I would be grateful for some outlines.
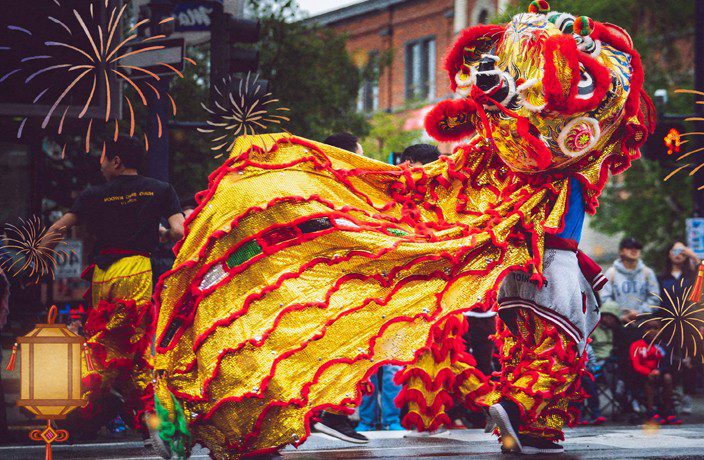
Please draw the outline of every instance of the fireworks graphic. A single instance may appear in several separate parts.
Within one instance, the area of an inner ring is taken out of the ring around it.
[[[29,53],[22,57],[15,68],[4,67],[14,65],[6,61],[0,73],[0,90],[3,82],[23,85],[22,89],[36,95],[32,103],[49,107],[41,116],[41,128],[46,129],[54,116],[58,135],[63,132],[67,115],[87,122],[85,133],[85,148],[88,153],[96,125],[103,123],[106,133],[113,133],[113,139],[117,139],[120,127],[114,110],[124,102],[128,112],[130,137],[135,135],[135,106],[140,103],[146,107],[148,103],[147,92],[153,91],[159,99],[162,95],[153,84],[162,78],[153,69],[130,64],[136,55],[165,48],[157,42],[166,37],[163,33],[145,38],[139,36],[138,29],[147,25],[151,20],[144,19],[131,26],[123,26],[127,21],[125,14],[129,1],[120,6],[119,0],[93,0],[78,2],[70,0],[52,0],[54,6],[47,16],[31,20],[36,30],[32,30],[25,24],[18,25],[12,24],[0,26],[6,28],[4,36],[8,43],[0,43],[0,60],[4,50],[18,54]],[[168,69],[183,78],[183,73],[166,62],[158,62],[155,67]],[[19,125],[17,137],[21,137],[29,118],[24,118]],[[105,108],[104,114],[89,113],[96,103]],[[114,82],[125,82],[126,93],[121,94]],[[177,110],[175,100],[168,94],[174,116]],[[174,18],[160,20],[159,25],[169,22]],[[5,17],[4,24],[14,19]],[[162,121],[157,119],[157,125],[161,127]],[[38,24],[47,19],[46,24]]]
[[[651,323],[657,322],[658,330],[651,339],[651,344],[659,339],[665,342],[670,352],[670,361],[674,362],[676,357],[681,366],[682,359],[704,357],[701,353],[703,337],[702,331],[704,324],[704,305],[700,299],[692,298],[693,288],[688,287],[680,290],[681,295],[675,295],[667,290],[664,291],[670,307],[653,306],[653,314],[641,314],[640,317],[647,317],[638,326],[647,329]],[[680,289],[682,286],[683,280],[680,280]]]
[[[275,125],[280,129],[283,122],[288,122],[289,118],[279,113],[290,110],[277,104],[281,102],[265,89],[265,84],[258,76],[248,73],[244,79],[235,80],[230,76],[224,78],[221,84],[213,87],[218,96],[211,107],[201,104],[209,115],[207,122],[209,128],[198,128],[198,132],[210,134],[211,150],[218,153],[214,158],[219,158],[231,151],[236,143],[236,137],[244,135],[262,135]]]
[[[689,172],[689,176],[693,176],[703,168],[704,168],[704,162],[695,166],[694,164],[689,162],[680,166],[668,174],[663,181],[667,181],[682,171],[691,168]],[[688,143],[689,139],[681,140],[680,138],[685,138],[695,136],[700,136],[704,135],[704,132],[690,132],[679,134],[679,139],[669,141],[676,144],[678,152],[680,146]],[[698,148],[682,154],[675,160],[679,162],[686,159],[700,152],[704,151],[704,147]],[[704,97],[704,92],[688,89],[676,89],[674,93],[683,94],[692,94],[700,97]],[[704,122],[704,118],[698,117],[690,117],[685,119],[685,122]],[[704,100],[698,100],[695,104],[704,104]],[[698,190],[704,190],[704,186],[700,186]]]
[[[42,226],[40,219],[35,216],[27,220],[21,219],[18,225],[6,224],[4,242],[3,247],[11,253],[10,257],[0,259],[0,268],[13,276],[25,275],[31,280],[36,283],[42,278],[48,275],[53,278],[55,266],[73,252],[64,248],[54,249],[57,243],[61,243],[62,237],[60,233],[48,233],[46,228]]]

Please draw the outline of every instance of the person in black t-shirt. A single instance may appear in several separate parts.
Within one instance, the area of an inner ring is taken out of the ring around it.
[[[89,405],[80,413],[83,419],[91,419],[89,426],[97,430],[102,424],[112,419],[120,405],[112,402],[117,391],[139,427],[144,411],[153,411],[152,369],[150,347],[152,340],[155,314],[152,302],[152,273],[149,255],[160,239],[180,239],[183,235],[183,216],[177,195],[170,184],[138,175],[137,171],[143,157],[143,149],[130,138],[120,137],[105,153],[100,164],[106,183],[96,187],[90,187],[79,196],[70,210],[51,226],[47,234],[63,234],[74,225],[85,224],[97,241],[93,265],[86,272],[91,284],[88,299],[92,304],[85,326],[86,339],[90,350],[92,369],[84,368],[84,386],[87,390]],[[158,224],[162,218],[168,219],[170,229],[166,230]]]

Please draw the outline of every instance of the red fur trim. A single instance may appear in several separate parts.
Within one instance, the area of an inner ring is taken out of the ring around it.
[[[521,412],[521,432],[527,432],[553,440],[564,440],[563,431],[544,427],[543,420],[550,416],[559,416],[571,426],[576,413],[572,408],[564,410],[555,406],[557,401],[566,400],[571,403],[578,403],[584,400],[584,393],[581,388],[581,376],[585,373],[584,364],[586,360],[586,354],[579,355],[576,344],[570,340],[563,341],[557,326],[548,321],[540,319],[533,315],[528,314],[522,324],[529,332],[526,336],[514,336],[502,321],[497,318],[497,332],[494,336],[502,365],[500,387],[502,396],[515,402]],[[543,341],[547,337],[553,338],[554,346],[534,355],[526,355],[525,350],[534,350],[537,345],[533,340]],[[532,387],[543,374],[548,374],[555,381],[551,388],[539,390]],[[528,411],[513,395],[518,390],[534,399],[533,407]],[[540,338],[535,338],[536,332],[534,321],[539,321],[544,327]],[[526,377],[533,381],[528,385],[524,383],[514,389],[511,384],[519,379],[525,382]],[[503,343],[508,339],[516,341],[507,351]],[[554,390],[559,386],[564,386],[569,378],[572,382],[562,391]],[[537,369],[533,363],[537,360],[543,361]],[[545,407],[539,412],[535,409]],[[559,369],[555,371],[556,363]]]
[[[424,122],[425,128],[429,135],[439,141],[446,142],[455,142],[463,139],[469,136],[475,132],[476,128],[470,119],[470,115],[476,113],[476,103],[471,99],[464,98],[457,100],[446,100],[442,101],[432,108],[426,115]],[[452,123],[448,120],[457,120]]]
[[[449,76],[451,89],[454,92],[457,86],[455,80],[455,76],[460,70],[464,62],[465,56],[469,57],[470,50],[473,46],[480,45],[476,53],[478,61],[481,53],[487,50],[495,43],[501,39],[506,29],[506,25],[488,24],[481,24],[462,31],[445,58],[444,66]],[[482,46],[481,40],[486,39],[486,45]]]
[[[305,405],[312,385],[316,383],[319,377],[327,368],[340,362],[346,362],[350,363],[362,359],[369,359],[373,356],[369,353],[364,353],[354,358],[332,360],[323,364],[317,371],[311,382],[307,383],[302,390],[301,397],[290,401],[279,401],[271,403],[264,408],[258,418],[253,429],[243,444],[230,446],[241,452],[249,449],[245,448],[258,436],[263,422],[269,411],[276,407],[292,404]],[[512,234],[512,238],[524,239],[530,234],[530,244],[534,249],[535,256],[522,267],[507,267],[499,275],[495,286],[482,301],[472,305],[468,305],[464,310],[475,309],[485,310],[490,308],[501,280],[508,271],[523,268],[528,270],[532,267],[539,268],[541,250],[538,246],[540,239],[528,229],[522,234],[523,229],[518,229]],[[459,180],[476,188],[479,177],[487,169],[480,164],[473,170],[464,166],[464,158],[459,158],[457,166],[448,170],[447,177],[451,180]],[[498,241],[490,228],[501,221],[491,220],[485,229],[488,233],[494,246],[502,251],[502,255],[484,269],[460,275],[453,274],[449,276],[458,277],[488,273],[495,268],[497,264],[503,263],[503,253],[508,247],[509,243],[505,241]],[[429,191],[435,187],[442,186],[439,179],[436,184],[424,185],[422,180],[400,184],[404,186],[395,191],[396,196],[405,203],[412,203],[415,193],[414,189],[420,190],[427,185]],[[500,161],[488,151],[478,149],[471,143],[464,155],[482,155],[486,166],[491,170],[490,174],[499,175]],[[362,393],[360,386],[355,395],[345,399],[338,404],[327,404],[312,408],[306,415],[307,424],[313,414],[323,409],[333,409],[343,407],[347,404],[359,403]],[[258,398],[257,394],[249,393],[238,397],[223,399],[209,413],[200,416],[193,422],[197,424],[208,419],[221,405],[229,401],[236,402],[249,398]],[[472,259],[475,248],[470,247],[458,254],[442,254],[441,257],[450,258],[453,266],[460,266],[465,257]],[[257,168],[261,166],[251,162],[244,164],[248,161],[245,153],[238,158],[244,163],[233,167],[231,162],[226,171],[222,170],[223,175],[238,171],[250,166]],[[216,232],[210,235],[198,252],[203,255],[207,254],[213,242],[227,233]],[[446,318],[437,310],[428,315],[422,314],[416,315],[440,325]],[[171,276],[185,267],[194,267],[197,263],[193,261],[187,261],[177,266],[170,272]],[[442,356],[453,356],[454,352],[452,347],[448,348],[436,347],[434,351]],[[380,335],[391,324],[406,321],[411,321],[415,318],[401,317],[395,318],[382,328]],[[408,364],[391,360],[376,363],[369,370],[369,374],[376,372],[378,366],[389,363],[402,364]],[[269,377],[264,379],[261,392],[263,392],[274,373],[277,366],[274,362]],[[458,203],[458,213],[473,213],[466,210],[466,204]],[[341,180],[351,175],[351,171],[337,171]],[[325,163],[311,157],[304,160],[312,162],[317,165]],[[466,236],[477,230],[463,228],[462,235]],[[377,337],[370,337],[370,345],[368,349],[372,351]],[[325,333],[327,324],[322,327],[320,334],[308,340],[313,340]],[[435,335],[431,335],[426,346],[430,347],[434,343]],[[521,197],[521,203],[531,198],[526,192]],[[520,202],[510,213],[519,213]],[[185,364],[185,368],[195,369],[192,362]],[[510,191],[503,190],[494,192],[501,196]],[[332,260],[321,260],[315,262],[333,264]],[[389,203],[381,208],[397,206],[397,203]],[[303,349],[309,341],[304,341],[299,349]],[[193,395],[176,395],[188,399]],[[408,173],[399,170],[399,177]],[[438,295],[439,300],[442,296],[446,289]],[[419,354],[415,354],[413,361],[417,360]],[[514,183],[508,188],[520,186]],[[547,188],[549,196],[554,192]],[[493,186],[484,188],[493,191]],[[273,449],[265,449],[258,452],[270,451]],[[207,193],[212,197],[214,190]],[[366,256],[377,257],[374,253]],[[500,215],[496,213],[496,219],[500,219]],[[239,313],[234,313],[233,321]],[[444,276],[438,273],[433,276]],[[202,206],[207,201],[201,201]],[[299,444],[304,438],[294,444]],[[451,316],[458,312],[451,312]],[[526,222],[521,218],[522,224]],[[298,276],[295,272],[292,276]]]
[[[552,159],[552,153],[541,140],[532,134],[530,128],[533,126],[527,118],[523,117],[518,117],[516,126],[518,134],[528,142],[531,148],[525,152],[532,157],[536,162],[536,167],[539,169],[545,169],[550,166]]]

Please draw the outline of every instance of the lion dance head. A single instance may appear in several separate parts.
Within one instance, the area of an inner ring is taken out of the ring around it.
[[[529,173],[566,169],[596,151],[608,154],[612,173],[622,172],[639,154],[638,149],[654,126],[654,109],[643,89],[643,72],[640,58],[628,34],[616,25],[597,22],[588,17],[550,11],[546,1],[533,1],[528,13],[516,14],[509,23],[501,25],[479,25],[465,30],[447,56],[445,64],[456,99],[441,102],[426,116],[426,130],[439,141],[457,142],[476,133],[490,143],[506,165],[516,172]]]

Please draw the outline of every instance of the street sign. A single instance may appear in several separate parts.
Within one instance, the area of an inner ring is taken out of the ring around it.
[[[183,72],[185,63],[185,42],[183,38],[170,38],[168,39],[147,41],[134,46],[129,49],[128,53],[143,49],[147,50],[142,52],[131,54],[121,60],[122,65],[132,67],[130,74],[130,79],[153,78],[152,74],[163,76],[173,75],[177,72]],[[143,71],[137,69],[137,68],[145,69]]]
[[[700,259],[704,259],[704,218],[688,218],[686,221],[686,226],[687,246],[691,248]]]
[[[55,273],[55,279],[61,279],[80,278],[82,271],[83,247],[83,242],[80,240],[64,240],[56,249],[56,250],[65,254],[57,257],[57,261]]]

